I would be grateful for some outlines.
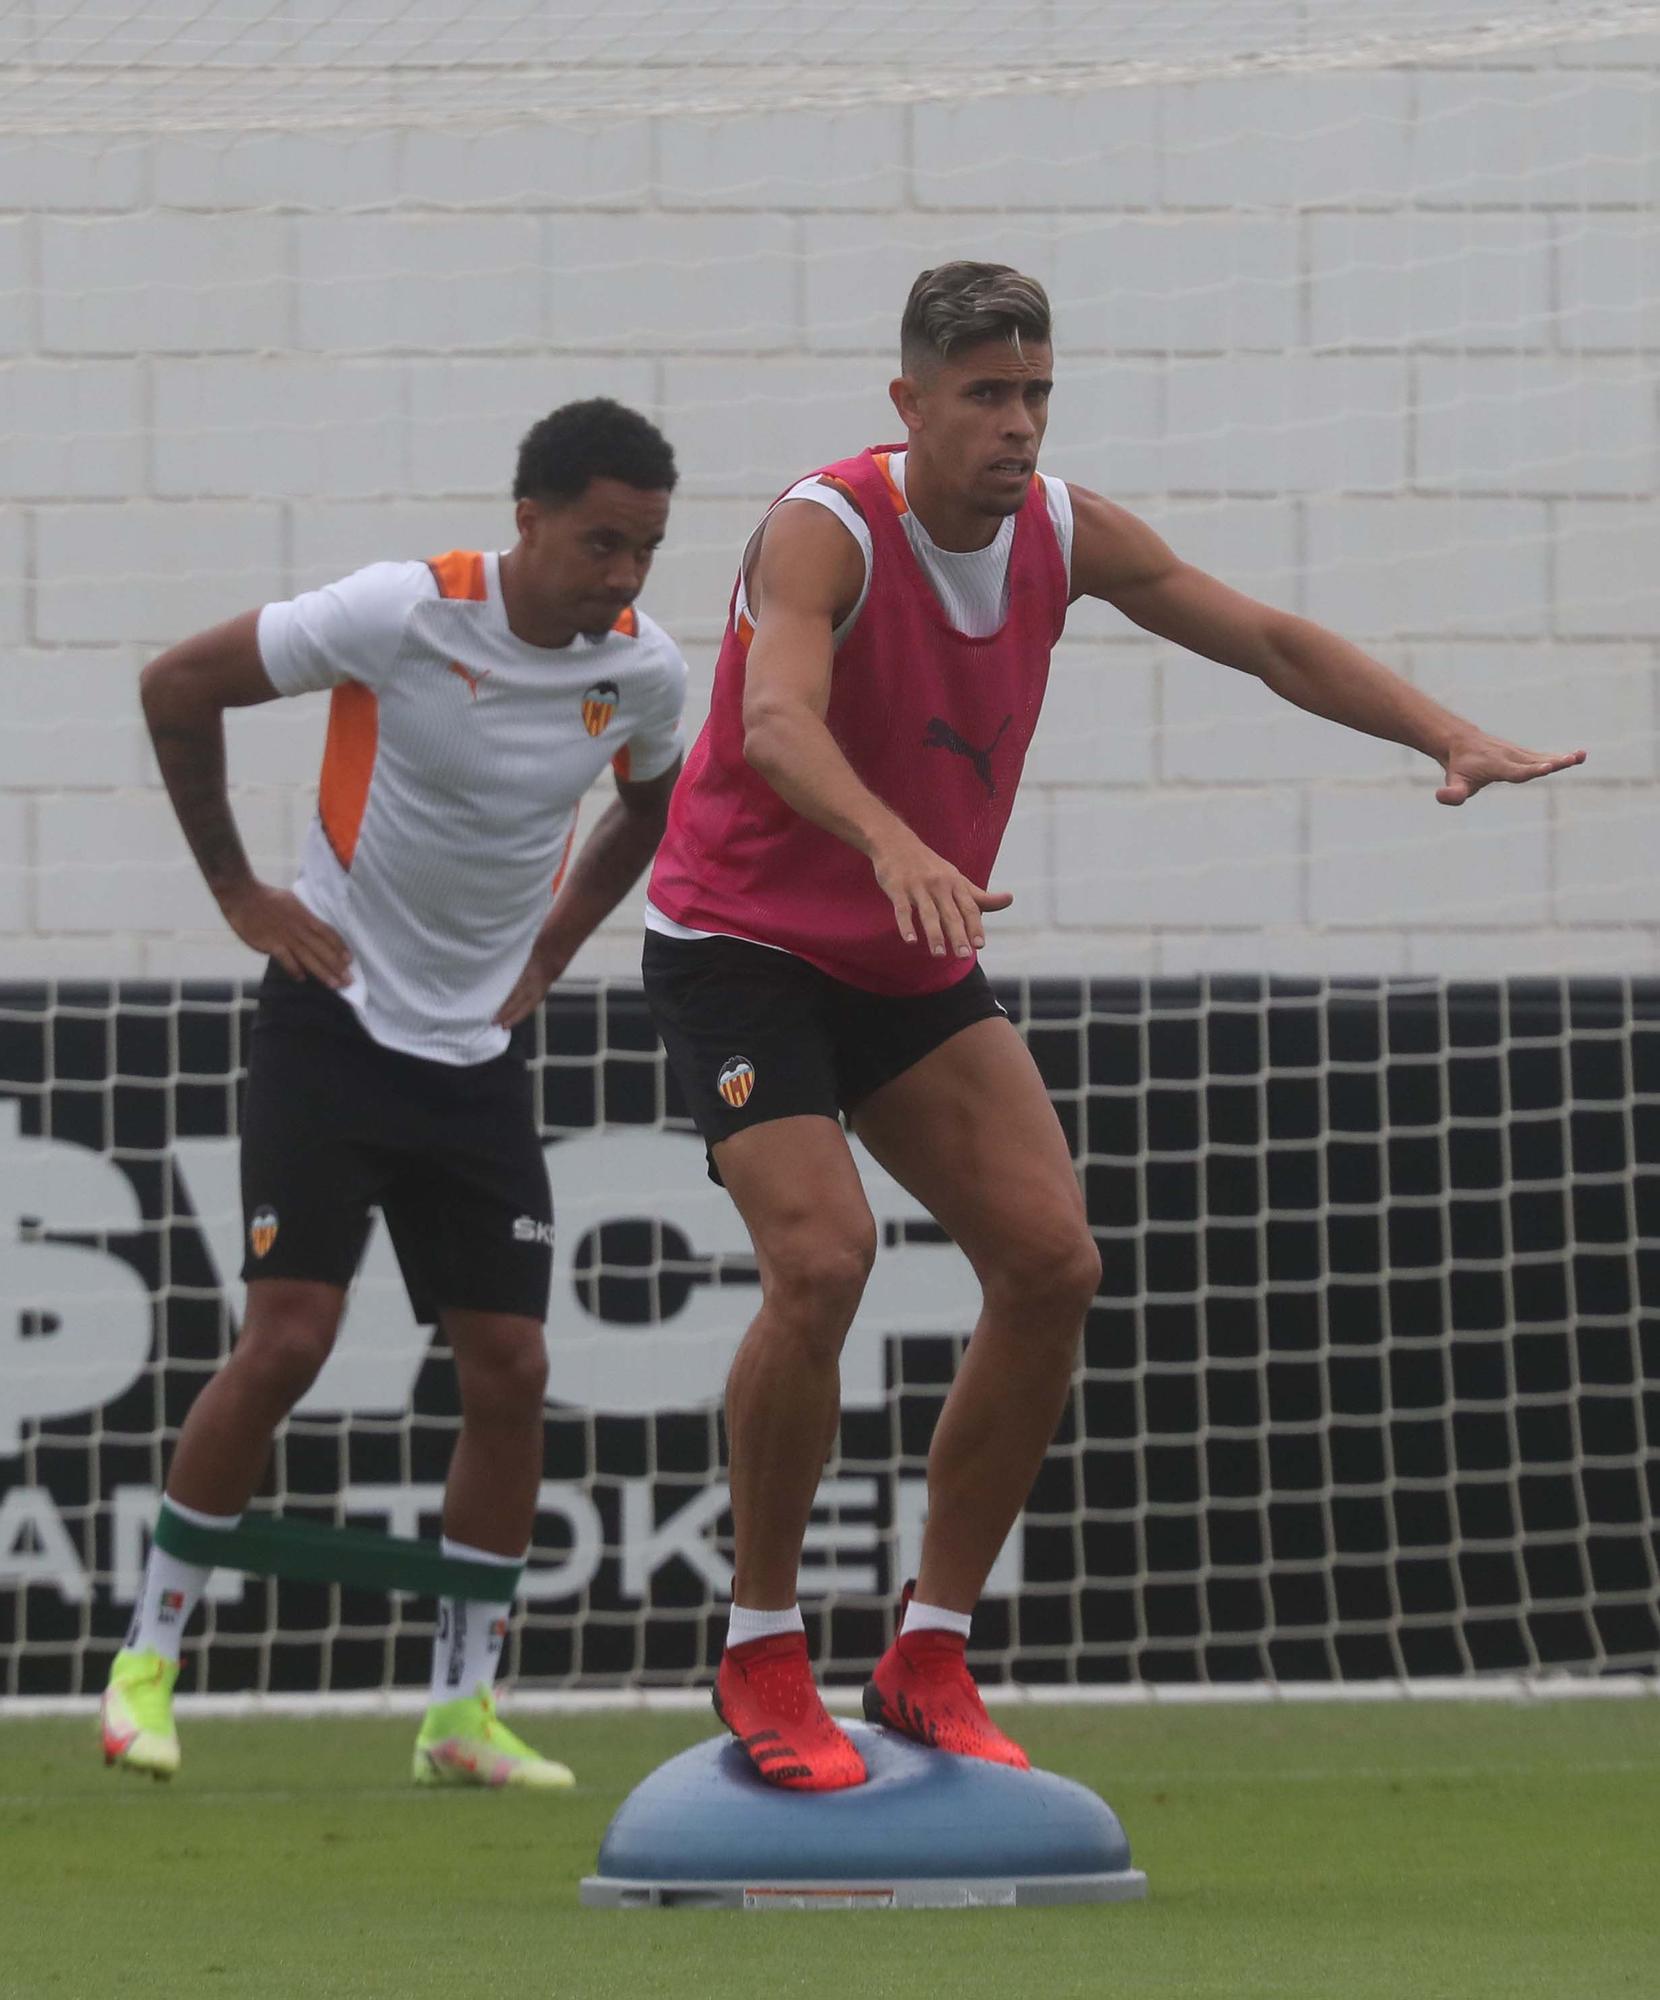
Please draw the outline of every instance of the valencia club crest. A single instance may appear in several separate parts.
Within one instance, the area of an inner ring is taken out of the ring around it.
[[[601,735],[612,719],[617,705],[619,691],[615,682],[605,680],[596,682],[587,689],[582,698],[582,716],[587,733],[593,738]]]
[[[722,1066],[717,1079],[717,1087],[724,1101],[735,1109],[742,1108],[749,1099],[755,1084],[755,1071],[749,1059],[736,1055]]]

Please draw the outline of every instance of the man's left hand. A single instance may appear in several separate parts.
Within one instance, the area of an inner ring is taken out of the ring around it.
[[[533,947],[525,966],[506,999],[494,1017],[495,1024],[511,1030],[535,1011],[551,986],[564,969],[563,963],[554,963],[537,947]]]
[[[1458,807],[1490,783],[1523,783],[1582,764],[1588,755],[1584,749],[1559,754],[1539,753],[1480,732],[1455,741],[1442,759],[1446,782],[1435,792],[1438,803]]]

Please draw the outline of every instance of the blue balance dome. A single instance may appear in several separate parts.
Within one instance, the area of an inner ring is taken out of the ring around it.
[[[667,1761],[635,1788],[617,1812],[602,1842],[596,1873],[581,1883],[582,1902],[591,1907],[968,1907],[1127,1900],[1145,1895],[1146,1875],[1131,1866],[1129,1843],[1115,1814],[1097,1795],[1073,1781],[1041,1770],[1028,1772],[930,1750],[884,1729],[846,1723],[870,1774],[864,1785],[828,1794],[791,1793],[766,1785],[730,1736],[715,1737]]]

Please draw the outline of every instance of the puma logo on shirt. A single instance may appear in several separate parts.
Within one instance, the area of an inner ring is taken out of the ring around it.
[[[470,669],[457,661],[452,660],[447,663],[448,671],[462,679],[468,687],[470,698],[476,701],[482,681],[490,676],[492,669]]]
[[[991,767],[991,757],[1013,718],[1012,714],[1005,717],[990,745],[982,750],[969,743],[941,718],[933,716],[927,724],[924,741],[925,747],[943,748],[969,759],[985,786],[989,798],[997,795]]]

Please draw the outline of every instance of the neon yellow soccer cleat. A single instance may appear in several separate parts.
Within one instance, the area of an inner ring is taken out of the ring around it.
[[[426,1785],[457,1784],[538,1789],[567,1788],[574,1783],[573,1773],[564,1764],[542,1758],[499,1721],[491,1692],[482,1686],[475,1695],[435,1704],[427,1709],[416,1743],[412,1774],[416,1783]]]
[[[101,1705],[101,1733],[105,1764],[152,1775],[156,1780],[169,1780],[179,1767],[180,1749],[172,1714],[172,1696],[180,1665],[155,1651],[136,1652],[124,1649],[116,1655]]]

